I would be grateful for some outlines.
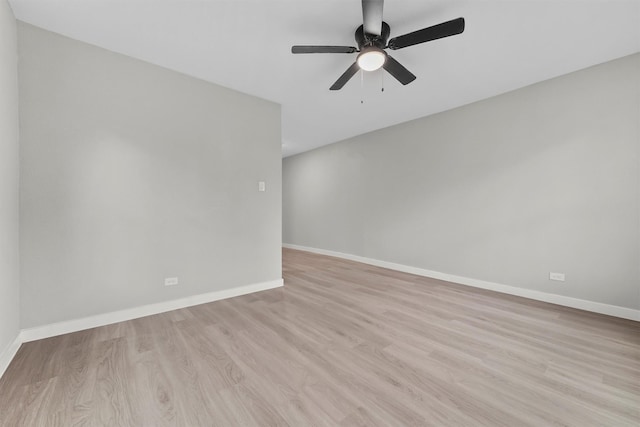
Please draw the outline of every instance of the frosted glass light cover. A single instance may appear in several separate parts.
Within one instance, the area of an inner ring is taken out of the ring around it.
[[[373,71],[378,69],[384,65],[386,58],[386,54],[381,50],[370,50],[361,53],[357,59],[358,66],[365,71]]]

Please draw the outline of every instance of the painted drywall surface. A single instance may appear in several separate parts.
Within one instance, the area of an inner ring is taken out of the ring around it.
[[[18,66],[16,21],[6,0],[0,0],[0,355],[17,337],[19,330],[19,174],[18,81]]]
[[[19,22],[21,145],[22,166],[21,227],[22,327],[26,328],[281,278],[281,209],[280,106],[52,33]],[[179,277],[179,285],[164,287],[165,277]],[[258,192],[258,181],[266,181],[266,192]]]
[[[447,273],[630,308],[639,308],[640,278],[639,266],[640,254],[640,152],[640,55],[636,54],[447,112],[377,131],[283,160],[283,241],[292,244],[330,250]],[[549,281],[549,272],[565,273],[566,282]]]

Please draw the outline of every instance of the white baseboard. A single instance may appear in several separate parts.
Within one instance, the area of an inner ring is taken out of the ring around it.
[[[0,379],[4,373],[15,356],[20,347],[22,342],[20,334],[17,334],[16,338],[0,353]]]
[[[489,290],[569,307],[631,320],[640,321],[640,310],[617,306],[570,297],[496,283],[414,267],[334,251],[303,246],[283,243],[283,247],[336,257],[421,276]]]
[[[27,342],[64,334],[92,328],[129,320],[192,306],[225,299],[271,289],[283,286],[283,279],[269,281],[191,296],[169,301],[152,304],[71,320],[24,329],[21,331],[18,342]]]

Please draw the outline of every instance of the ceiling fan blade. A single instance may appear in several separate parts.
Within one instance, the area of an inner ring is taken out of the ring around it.
[[[361,69],[355,61],[338,79],[330,88],[330,90],[339,90]]]
[[[294,54],[322,53],[353,53],[357,51],[357,48],[352,46],[325,46],[303,45],[296,45],[291,47],[291,52]]]
[[[387,55],[383,68],[388,72],[401,83],[404,85],[406,85],[416,79],[416,76],[414,75],[407,69],[392,57]]]
[[[380,36],[381,32],[383,16],[383,8],[384,0],[362,0],[363,18],[363,23],[364,33]]]
[[[462,33],[465,27],[465,21],[463,17],[419,30],[407,34],[392,38],[388,43],[388,48],[395,50],[422,43],[450,36]]]

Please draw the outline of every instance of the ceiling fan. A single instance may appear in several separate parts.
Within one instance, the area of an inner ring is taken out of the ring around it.
[[[373,71],[382,67],[401,83],[405,85],[415,80],[416,76],[383,50],[387,49],[396,50],[422,43],[462,33],[465,27],[465,21],[462,17],[389,39],[390,29],[388,24],[382,20],[383,6],[384,0],[362,0],[363,24],[355,30],[355,39],[358,47],[350,46],[293,45],[291,49],[293,54],[321,53],[352,53],[359,52],[356,60],[338,79],[330,88],[330,90],[339,90],[361,69],[365,71]]]

